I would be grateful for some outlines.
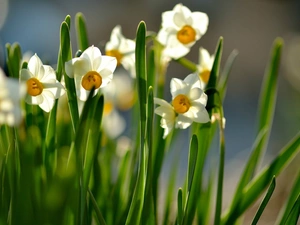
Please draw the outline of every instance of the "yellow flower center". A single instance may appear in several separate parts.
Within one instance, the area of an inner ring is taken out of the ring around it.
[[[182,94],[177,95],[175,98],[174,98],[172,102],[175,112],[178,113],[182,114],[188,111],[190,107],[190,103],[188,98],[184,95]]]
[[[34,78],[29,78],[31,79],[27,80],[26,85],[27,83],[27,93],[32,96],[37,96],[41,94],[43,90],[43,88],[44,88],[42,84],[38,79]]]
[[[95,71],[90,71],[84,75],[81,82],[82,86],[84,89],[90,91],[94,86],[96,90],[97,89],[101,86],[102,82],[102,78],[99,73],[98,73]]]
[[[121,61],[123,57],[123,53],[122,55],[118,50],[113,49],[113,50],[106,51],[106,55],[109,56],[115,57],[117,60],[117,66],[120,66],[121,65]]]
[[[206,83],[207,84],[209,80],[210,76],[210,70],[205,70],[203,71],[202,71],[199,75],[202,81]]]
[[[177,39],[183,44],[188,44],[194,41],[195,41],[196,36],[196,32],[195,31],[191,26],[187,25],[183,26],[177,33]]]
[[[113,103],[109,101],[107,102],[105,102],[103,110],[103,114],[106,115],[108,115],[112,112],[113,108]]]

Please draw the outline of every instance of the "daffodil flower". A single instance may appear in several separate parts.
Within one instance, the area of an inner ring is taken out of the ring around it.
[[[210,121],[208,112],[205,107],[207,102],[207,96],[203,90],[203,85],[199,78],[198,74],[190,74],[183,80],[175,78],[172,79],[170,85],[172,98],[172,102],[171,104],[162,99],[156,98],[154,100],[155,104],[161,105],[155,109],[155,113],[161,116],[161,127],[165,129],[164,132],[164,138],[171,132],[174,127],[176,128],[185,129],[189,127],[193,123],[191,122],[204,123]]]
[[[21,83],[20,84],[18,80],[11,78],[7,78],[4,73],[2,69],[0,67],[0,124],[6,124],[10,126],[16,126],[20,124],[22,120],[22,116],[20,104],[20,99],[24,96],[26,89],[26,88],[25,84]]]
[[[57,99],[65,93],[65,89],[63,85],[56,79],[56,74],[54,70],[51,66],[47,65],[43,65],[43,64],[39,57],[35,53],[30,59],[28,63],[28,69],[22,69],[21,71],[20,78],[21,82],[25,82],[27,87],[27,93],[25,97],[25,100],[28,104],[37,105],[46,112],[49,112],[53,107],[56,99]]]
[[[164,54],[165,54],[174,59],[177,59],[186,55],[190,50],[190,49],[195,43],[198,40],[206,33],[208,24],[208,18],[207,14],[200,12],[192,12],[185,6],[181,4],[177,4],[172,11],[167,11],[162,14],[162,29],[158,32],[157,39],[161,44],[165,46]]]
[[[210,76],[211,71],[214,61],[214,55],[210,55],[208,51],[205,49],[201,47],[199,49],[199,63],[197,67],[198,67],[199,76],[202,81],[206,84],[208,83]]]
[[[116,57],[117,61],[117,66],[119,66],[122,64],[124,68],[128,71],[129,71],[133,78],[134,76],[135,78],[135,41],[134,41],[130,39],[126,39],[123,35],[121,31],[121,28],[118,24],[112,31],[111,35],[110,40],[106,45],[105,49],[106,51],[106,55]]]
[[[91,46],[82,53],[80,57],[73,58],[73,59],[65,63],[65,69],[66,73],[70,78],[74,78],[75,82],[76,90],[77,97],[82,101],[86,101],[90,92],[94,86],[95,89],[95,95],[98,93],[99,89],[105,87],[109,83],[110,83],[113,77],[113,73],[115,69],[117,64],[117,60],[115,57],[107,56],[103,56],[98,48],[93,46]]]

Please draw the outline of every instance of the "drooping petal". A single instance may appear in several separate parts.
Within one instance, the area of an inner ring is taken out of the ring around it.
[[[42,103],[43,101],[43,97],[42,95],[32,96],[27,94],[25,97],[25,102],[29,104],[36,105],[38,105]]]
[[[194,118],[194,121],[200,123],[206,123],[210,121],[209,115],[206,109],[204,110],[202,110],[198,111]]]
[[[176,119],[175,124],[175,128],[185,129],[189,127],[192,123],[193,121],[192,119],[181,114],[179,114]]]

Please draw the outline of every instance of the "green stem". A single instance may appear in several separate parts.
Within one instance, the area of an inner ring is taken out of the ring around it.
[[[219,117],[220,141],[220,155],[219,168],[218,181],[217,192],[216,205],[215,216],[215,220],[214,224],[217,225],[219,225],[221,221],[222,201],[223,181],[224,175],[224,171],[225,151],[225,140],[224,133],[223,114],[223,110],[221,106],[219,110],[220,119]]]
[[[193,72],[197,71],[197,65],[191,61],[186,58],[182,57],[183,58],[180,58],[176,60],[174,60],[180,64]]]

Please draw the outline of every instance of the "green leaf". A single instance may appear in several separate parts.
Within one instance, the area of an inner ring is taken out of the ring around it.
[[[261,203],[259,207],[251,224],[252,225],[256,225],[265,208],[269,201],[275,189],[276,185],[275,177],[274,176],[269,187],[266,194]]]
[[[199,168],[199,164],[200,166],[201,164],[199,161],[200,156],[199,158],[198,150],[199,150],[198,143],[198,139],[196,135],[193,135],[191,139],[190,146],[189,160],[188,167],[188,177],[187,175],[188,183],[187,181],[188,187],[186,195],[187,196],[182,224],[192,224],[195,215],[197,204],[197,199],[199,199],[199,193],[202,176],[197,176],[197,172],[195,173]],[[196,156],[196,158],[191,158],[192,156]]]
[[[256,166],[260,162],[261,156],[265,150],[271,130],[274,112],[276,103],[277,91],[278,72],[279,70],[280,60],[283,42],[283,39],[278,38],[274,41],[271,55],[271,59],[265,73],[261,91],[260,95],[258,115],[258,127],[257,134],[259,134],[262,130],[267,128],[268,130],[262,140],[260,144],[256,150],[257,154]]]
[[[147,173],[145,191],[145,195],[143,212],[142,216],[144,225],[145,224],[154,224],[155,222],[155,218],[154,205],[153,198],[152,179],[153,175],[152,164],[152,157],[153,151],[152,153],[153,143],[153,129],[154,109],[153,90],[151,86],[150,85],[148,92],[147,116],[147,140],[148,152]]]
[[[246,165],[232,202],[230,209],[227,215],[231,214],[231,216],[236,215],[235,210],[241,206],[239,206],[242,197],[241,192],[248,183],[253,177],[259,161],[260,161],[262,154],[265,149],[267,143],[271,128],[273,116],[275,108],[275,104],[277,89],[277,85],[278,69],[279,67],[282,43],[281,39],[276,39],[274,43],[271,58],[270,64],[266,71],[260,97],[259,120],[259,124],[257,133],[257,137],[250,157]],[[229,224],[233,222],[231,221]]]
[[[227,60],[224,68],[218,82],[218,89],[220,97],[223,101],[225,98],[227,88],[227,84],[229,76],[230,73],[234,62],[238,54],[238,52],[237,50],[233,50]]]
[[[287,220],[285,221],[285,225],[288,225],[297,224],[298,219],[299,221],[300,209],[300,195],[298,195],[298,197],[293,206],[290,213],[289,214]]]
[[[252,147],[252,153],[249,158],[247,163],[244,168],[244,170],[241,176],[238,184],[232,201],[230,206],[229,211],[234,211],[234,209],[238,207],[239,202],[240,202],[243,195],[243,191],[244,187],[248,184],[251,178],[252,178],[253,172],[255,170],[257,158],[257,148],[261,147],[261,142],[267,131],[267,129],[263,129],[258,135]]]
[[[74,79],[70,78],[65,72],[65,68],[64,67],[66,62],[72,59],[71,45],[70,40],[69,26],[66,22],[62,22],[61,26],[60,35],[60,40],[61,58],[62,66],[65,82],[68,99],[68,101],[70,112],[73,130],[74,134],[76,130],[79,122],[79,116],[77,100],[76,91],[74,80]]]
[[[142,20],[137,28],[135,58],[136,56],[136,74],[138,95],[139,99],[140,123],[140,147],[139,168],[137,180],[133,195],[132,201],[130,207],[126,221],[126,225],[134,225],[140,223],[141,216],[144,203],[145,188],[146,176],[146,162],[145,151],[146,147],[145,143],[146,133],[146,121],[147,119],[146,114],[147,92],[146,67],[146,47],[145,43],[146,31],[146,25]]]
[[[219,167],[218,178],[217,191],[216,202],[215,219],[214,223],[215,225],[219,225],[221,221],[222,204],[223,192],[223,182],[224,174],[225,154],[225,141],[223,125],[222,118],[219,122],[220,136],[220,152]],[[220,117],[223,118],[223,110],[221,106],[220,113]]]
[[[193,135],[191,140],[189,152],[188,170],[187,178],[188,182],[187,181],[188,186],[187,191],[189,192],[191,191],[191,187],[194,176],[196,163],[198,152],[198,143],[197,136],[195,135]]]
[[[147,63],[147,80],[149,88],[151,85],[155,91],[156,83],[156,69],[155,58],[155,54],[156,54],[154,49],[152,47],[149,52],[149,57]]]
[[[85,18],[83,14],[81,13],[77,13],[75,17],[75,23],[77,35],[77,41],[78,49],[82,50],[83,51],[87,49],[89,47],[88,40],[86,25]]]
[[[140,110],[141,132],[141,138],[144,139],[145,137],[146,112],[147,94],[147,89],[146,60],[146,47],[145,43],[146,31],[146,26],[145,22],[141,21],[139,24],[137,31],[136,40],[136,51],[135,49],[136,65],[137,84],[139,103]]]
[[[299,151],[300,141],[300,132],[287,146],[282,149],[280,153],[273,161],[270,165],[266,167],[246,186],[243,190],[238,202],[235,207],[230,209],[230,211],[225,214],[222,218],[222,222],[229,225],[234,223],[245,211],[247,209],[252,205],[271,181],[273,178],[273,176],[277,176],[283,169],[296,155]]]
[[[299,197],[300,183],[300,171],[299,169],[298,174],[295,178],[294,184],[291,190],[288,198],[285,204],[282,208],[275,224],[281,225],[285,225],[284,224],[288,217],[294,205]]]
[[[70,29],[71,26],[71,19],[70,15],[67,15],[65,18],[65,21]]]
[[[96,200],[93,195],[93,193],[89,190],[91,189],[88,189],[89,195],[92,203],[92,207],[93,206],[98,220],[98,224],[101,225],[106,225],[106,223],[98,206]]]
[[[216,51],[215,52],[215,58],[210,75],[210,77],[208,83],[205,89],[216,88],[218,78],[219,74],[221,58],[222,57],[223,43],[223,37],[220,37],[219,40]]]
[[[205,91],[208,97],[206,108],[209,114],[211,115],[214,108],[219,107],[222,105],[221,99],[219,94],[217,90],[217,81],[219,76],[220,64],[222,55],[223,47],[223,37],[220,37],[220,38],[215,51],[215,57],[214,62],[212,68],[207,86]]]
[[[10,77],[19,78],[20,68],[21,67],[22,55],[20,45],[17,43],[13,43],[13,45],[7,44],[6,43],[7,57],[7,62],[8,72]]]
[[[182,223],[183,215],[184,211],[183,213],[183,203],[182,190],[183,189],[179,188],[177,198],[177,213],[178,211],[177,218],[177,224],[180,225]]]
[[[78,216],[80,225],[84,222],[84,217],[86,197],[88,189],[88,184],[90,176],[91,168],[93,161],[95,158],[94,154],[97,147],[100,123],[101,123],[101,116],[103,108],[103,97],[99,97],[97,94],[93,99],[94,91],[94,87],[90,93],[88,98],[84,105],[80,119],[78,129],[75,134],[74,145],[74,149],[76,156],[76,161],[77,173],[79,176],[80,191],[79,210]],[[100,112],[100,116],[96,114],[96,110]]]

